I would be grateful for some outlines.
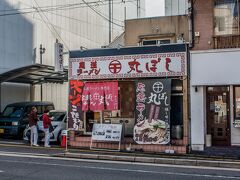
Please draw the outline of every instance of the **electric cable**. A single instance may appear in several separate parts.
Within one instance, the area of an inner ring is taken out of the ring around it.
[[[66,47],[66,48],[69,52],[70,49],[69,49],[67,44],[65,42],[61,37],[57,31],[56,30],[52,23],[49,21],[48,17],[42,12],[43,14],[46,18],[48,22],[50,22],[50,23],[50,24],[57,35],[61,40]],[[53,38],[56,38],[56,36],[54,36],[54,34],[48,24],[49,23],[46,23],[46,22],[39,11],[38,10],[37,8],[38,13],[43,20],[46,25],[47,25],[48,29],[53,33],[51,34],[55,37]],[[37,4],[36,0],[34,0],[35,4],[39,7],[38,2]],[[40,9],[41,11],[41,8]]]

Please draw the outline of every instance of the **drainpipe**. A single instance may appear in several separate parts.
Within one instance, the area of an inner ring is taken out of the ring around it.
[[[188,5],[188,14],[189,22],[188,20],[189,26],[189,30],[188,28],[189,32],[189,47],[192,48],[194,47],[194,16],[193,11],[194,5],[193,0],[189,0]]]

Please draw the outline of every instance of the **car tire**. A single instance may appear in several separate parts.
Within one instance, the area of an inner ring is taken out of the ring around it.
[[[19,140],[22,140],[23,136],[23,130],[21,130],[23,129],[19,130],[18,135],[15,137]]]

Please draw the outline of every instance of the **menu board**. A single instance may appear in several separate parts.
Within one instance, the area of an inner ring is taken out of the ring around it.
[[[93,125],[92,136],[92,140],[103,141],[112,141],[119,142],[121,140],[122,130],[122,124],[95,124]]]

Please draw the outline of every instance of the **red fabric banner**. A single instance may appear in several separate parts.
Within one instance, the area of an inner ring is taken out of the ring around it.
[[[90,83],[85,83],[85,85],[83,89],[82,100],[82,110],[85,111],[89,110],[89,109],[93,111],[100,111],[105,109],[106,108],[108,110],[118,110],[118,82],[102,82],[96,83],[88,82]]]
[[[90,83],[90,89],[89,87],[90,97],[90,110],[95,111],[104,110],[104,93],[103,89],[104,87],[104,83]]]
[[[117,81],[115,82],[105,82],[104,85],[105,101],[107,111],[108,110],[118,110],[118,83]]]
[[[88,111],[89,109],[89,91],[90,85],[89,87],[90,84],[89,83],[85,83],[83,90],[82,97],[82,110],[84,111]]]

